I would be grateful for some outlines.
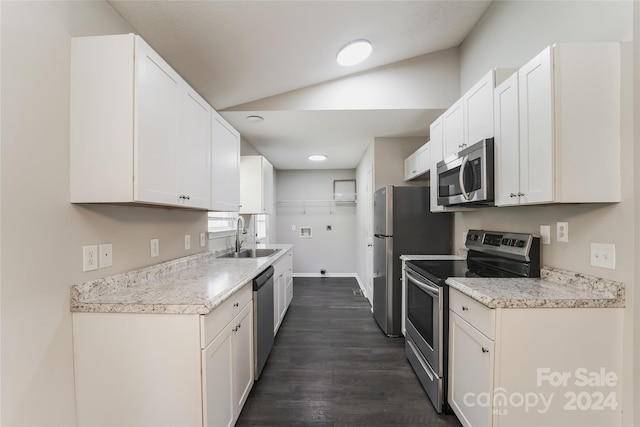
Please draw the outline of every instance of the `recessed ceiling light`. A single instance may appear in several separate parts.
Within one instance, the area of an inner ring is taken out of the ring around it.
[[[327,156],[325,155],[319,154],[315,154],[313,155],[309,155],[308,158],[309,160],[314,161],[323,161],[327,159]]]
[[[251,122],[252,123],[257,123],[262,121],[265,119],[261,116],[257,115],[250,115],[246,117],[247,121]]]
[[[344,66],[349,66],[357,64],[365,60],[372,52],[372,45],[368,40],[361,39],[350,42],[341,48],[337,55],[337,63]]]

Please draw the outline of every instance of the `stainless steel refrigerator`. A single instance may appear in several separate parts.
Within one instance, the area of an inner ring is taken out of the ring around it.
[[[453,215],[449,213],[430,213],[429,187],[386,186],[376,190],[374,197],[374,243],[373,306],[374,318],[384,333],[390,336],[401,336],[402,284],[400,255],[443,255],[452,253],[453,231]]]

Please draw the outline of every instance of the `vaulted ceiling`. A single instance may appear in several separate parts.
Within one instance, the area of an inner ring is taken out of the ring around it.
[[[368,145],[376,137],[427,136],[429,123],[459,94],[459,75],[454,73],[456,52],[440,57],[439,52],[458,47],[492,2],[476,0],[414,1],[239,1],[163,1],[109,0],[112,7],[216,109],[239,130],[245,140],[280,169],[333,168],[354,168]],[[335,60],[338,49],[349,41],[363,38],[373,42],[373,53],[364,63],[351,67],[341,67]],[[307,163],[306,154],[323,151],[330,158],[321,165]],[[264,122],[252,123],[245,118],[253,113],[264,117]],[[425,102],[416,102],[417,95],[425,98]],[[438,68],[443,61],[448,67]]]

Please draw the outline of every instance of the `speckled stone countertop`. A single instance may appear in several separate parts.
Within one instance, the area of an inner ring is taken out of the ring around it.
[[[268,245],[269,248],[280,249],[269,257],[257,258],[217,258],[212,252],[207,252],[185,257],[125,273],[93,281],[71,286],[71,312],[163,313],[180,314],[207,314],[292,248],[292,245]]]
[[[625,287],[623,283],[566,271],[545,266],[541,271],[541,278],[469,278],[453,277],[446,280],[447,284],[486,306],[490,308],[609,308],[625,307]]]

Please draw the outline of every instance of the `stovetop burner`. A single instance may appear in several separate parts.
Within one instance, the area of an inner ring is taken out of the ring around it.
[[[469,250],[466,260],[415,260],[406,262],[410,269],[444,287],[444,281],[449,277],[494,277],[498,278],[519,277],[540,277],[540,243],[538,238],[529,234],[498,232],[491,232],[480,230],[469,230],[466,241],[466,246]]]

